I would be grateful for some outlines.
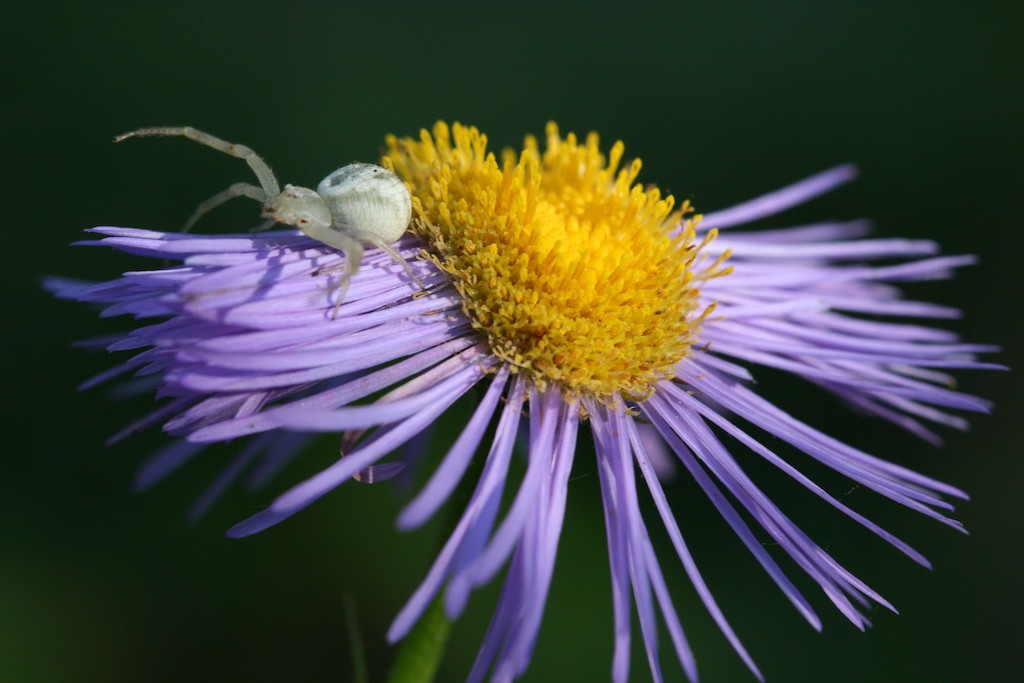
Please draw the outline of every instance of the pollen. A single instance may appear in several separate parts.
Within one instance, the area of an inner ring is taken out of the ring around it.
[[[687,202],[674,211],[674,198],[635,183],[641,167],[639,159],[623,164],[624,145],[618,141],[605,156],[600,150],[598,136],[592,132],[581,144],[571,132],[563,138],[554,122],[547,125],[544,152],[532,136],[526,138],[522,151],[503,150],[498,158],[487,149],[487,137],[473,127],[440,122],[417,139],[389,136],[383,165],[398,174],[411,188],[414,216],[411,229],[428,243],[424,255],[451,277],[474,329],[485,339],[494,355],[541,387],[554,382],[568,395],[591,396],[610,402],[616,394],[633,401],[649,397],[658,381],[675,376],[674,367],[687,353],[708,310],[699,304],[699,282],[729,272],[720,259],[706,264],[699,253],[714,233],[698,244],[694,230],[701,217],[693,215]]]

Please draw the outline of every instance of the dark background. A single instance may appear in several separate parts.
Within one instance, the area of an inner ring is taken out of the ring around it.
[[[112,3],[3,3],[0,27],[3,81],[2,134],[4,449],[0,462],[0,681],[348,680],[352,670],[343,612],[346,594],[356,601],[372,676],[379,680],[392,658],[382,633],[430,564],[440,527],[399,535],[392,522],[405,496],[387,486],[348,485],[286,524],[244,542],[224,540],[221,533],[324,461],[330,441],[254,497],[234,490],[197,527],[186,524],[184,512],[229,455],[217,449],[143,496],[130,493],[135,467],[163,441],[154,433],[105,449],[103,439],[149,407],[150,398],[119,402],[100,389],[79,395],[74,386],[113,361],[68,346],[74,340],[123,328],[129,320],[100,321],[87,306],[51,300],[37,285],[45,273],[100,279],[154,263],[67,245],[97,223],[175,230],[199,200],[249,174],[242,163],[182,141],[109,142],[119,132],[147,125],[194,125],[256,148],[285,180],[310,186],[343,162],[375,159],[385,133],[412,134],[439,118],[477,124],[497,146],[515,145],[553,118],[566,131],[600,131],[606,147],[619,137],[645,164],[642,177],[707,210],[729,205],[846,160],[861,164],[861,180],[774,223],[870,216],[881,235],[939,239],[949,253],[979,253],[983,262],[950,282],[913,288],[913,295],[959,305],[969,314],[952,325],[967,338],[1003,345],[1002,361],[1020,369],[1024,127],[1024,13],[1019,2],[711,3],[707,6],[498,3]],[[1019,375],[962,372],[963,389],[996,399],[999,409],[938,451],[880,423],[854,416],[808,387],[762,372],[761,388],[773,399],[841,438],[965,488],[974,497],[958,511],[972,533],[967,538],[856,488],[845,499],[915,545],[934,561],[935,571],[922,570],[815,499],[744,458],[766,488],[822,545],[898,606],[901,616],[875,611],[876,628],[860,635],[805,581],[799,580],[825,622],[820,636],[802,622],[688,480],[678,480],[669,491],[697,560],[734,626],[770,681],[1001,681],[1019,676],[1024,638],[1021,587],[1021,401]],[[604,531],[592,458],[578,458],[552,594],[528,680],[608,680],[612,631]],[[705,682],[751,680],[694,597],[654,517],[648,518]],[[496,597],[494,587],[474,597],[443,663],[442,680],[465,678]],[[242,202],[207,220],[204,231],[249,226],[256,208]],[[682,680],[666,637],[662,656],[669,680]],[[649,678],[636,633],[634,680]],[[812,469],[835,492],[846,493],[850,485]]]

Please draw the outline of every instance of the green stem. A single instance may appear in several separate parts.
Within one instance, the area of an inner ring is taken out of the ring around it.
[[[347,593],[344,597],[344,615],[353,666],[353,683],[369,683],[368,669],[358,619],[355,599]]]
[[[417,623],[400,644],[388,683],[432,683],[446,648],[452,626],[444,611],[444,594],[442,590],[426,610]],[[449,500],[446,519],[439,537],[441,547],[455,527],[469,502],[483,468],[484,459],[476,456]],[[474,393],[480,394],[482,390],[478,385]],[[478,394],[472,404],[480,403]]]
[[[432,682],[444,653],[451,629],[451,624],[444,612],[442,593],[433,601],[411,631],[402,641],[389,679],[389,683],[428,683]]]

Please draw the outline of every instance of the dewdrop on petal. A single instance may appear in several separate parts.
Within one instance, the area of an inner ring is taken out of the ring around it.
[[[358,271],[365,243],[379,248],[404,268],[409,277],[419,283],[409,264],[390,244],[402,236],[410,224],[412,208],[410,192],[403,181],[384,167],[366,163],[353,163],[337,169],[321,181],[315,190],[286,183],[282,191],[270,167],[250,148],[228,142],[191,127],[155,127],[135,130],[115,137],[116,143],[132,137],[155,136],[181,136],[246,161],[259,180],[260,187],[247,183],[237,183],[200,204],[183,228],[186,233],[202,215],[232,198],[244,196],[263,203],[263,216],[269,220],[263,228],[278,223],[295,226],[309,237],[342,251],[345,257],[342,278],[330,288],[338,291],[334,313],[343,300],[351,279]]]

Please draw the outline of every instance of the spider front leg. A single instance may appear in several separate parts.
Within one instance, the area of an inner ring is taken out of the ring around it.
[[[200,204],[182,227],[181,232],[186,233],[196,224],[201,217],[215,208],[237,197],[247,197],[263,204],[266,200],[266,194],[261,188],[249,183],[236,183],[225,189]],[[274,225],[272,220],[269,225]],[[261,227],[267,224],[263,223]]]
[[[115,142],[121,142],[132,137],[161,136],[181,136],[229,155],[243,160],[247,163],[256,175],[267,199],[275,198],[280,192],[278,181],[265,161],[250,148],[246,146],[228,142],[210,134],[191,127],[156,127],[140,129],[119,135],[114,138]]]

